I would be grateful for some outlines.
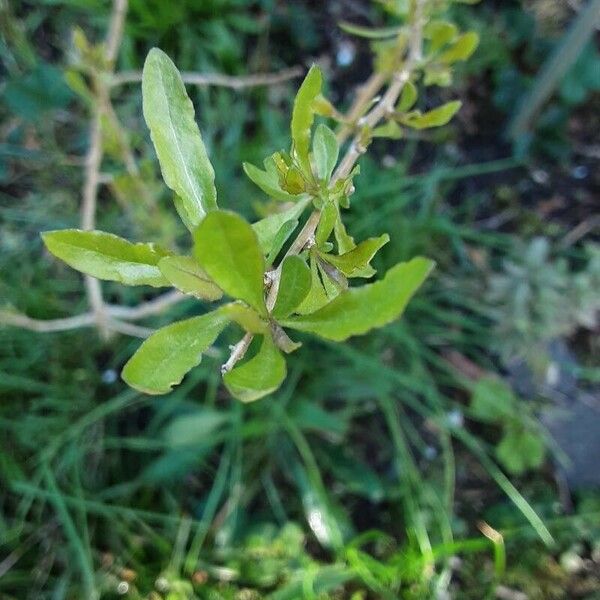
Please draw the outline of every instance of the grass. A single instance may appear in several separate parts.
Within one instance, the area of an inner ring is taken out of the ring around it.
[[[4,417],[0,424],[18,447],[35,435],[37,448],[26,450],[27,461],[14,466],[21,474],[10,474],[10,492],[4,499],[8,510],[22,516],[13,526],[12,548],[33,531],[35,519],[47,514],[66,535],[68,551],[61,559],[72,558],[68,588],[79,580],[88,596],[98,583],[98,543],[120,548],[121,561],[143,571],[130,538],[136,529],[166,550],[174,547],[171,560],[156,569],[188,577],[223,547],[239,544],[255,522],[301,522],[329,555],[346,567],[315,567],[311,583],[291,583],[290,592],[281,589],[275,597],[292,597],[299,585],[323,589],[342,579],[359,580],[377,595],[413,580],[422,582],[445,573],[439,548],[453,547],[456,458],[453,437],[470,449],[547,542],[550,535],[532,508],[494,464],[483,445],[464,428],[451,426],[447,417],[455,405],[454,394],[465,387],[434,349],[459,342],[469,349],[485,344],[482,324],[453,299],[436,298],[435,282],[410,310],[403,322],[345,347],[308,341],[293,365],[293,375],[280,394],[255,405],[244,406],[225,400],[216,388],[211,364],[201,366],[166,400],[137,395],[118,382],[103,384],[96,367],[99,357],[105,357],[104,373],[117,368],[133,344],[117,338],[107,350],[98,343],[89,355],[87,371],[78,363],[79,377],[70,386],[65,355],[90,339],[84,331],[40,337],[17,330],[4,330],[5,349],[18,344],[20,354],[4,355],[2,369],[11,372],[10,362],[30,363],[34,372],[6,381],[28,417],[16,420]],[[379,573],[366,554],[350,542],[360,531],[353,522],[365,505],[375,523],[381,510],[402,517],[389,533],[404,550]],[[415,238],[402,240],[409,255],[427,239],[437,239],[441,248],[449,238],[466,243],[452,220],[433,211],[416,216]],[[386,195],[388,211],[383,219],[374,219],[360,235],[377,232],[382,220],[411,219],[431,181],[424,178],[407,193],[402,187],[395,195]],[[62,357],[61,369],[39,360],[40,351]],[[40,420],[57,423],[38,446]],[[433,446],[441,457],[423,471],[423,459]],[[424,437],[423,423],[436,427],[437,434]],[[54,297],[59,291],[51,288],[43,296]],[[357,206],[364,201],[359,188]],[[359,208],[355,223],[361,223]]]

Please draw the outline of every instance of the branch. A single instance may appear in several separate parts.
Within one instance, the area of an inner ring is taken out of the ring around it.
[[[85,230],[91,230],[95,228],[95,220],[99,179],[99,173],[103,155],[102,140],[101,117],[109,102],[107,90],[101,82],[101,77],[97,76],[94,79],[94,88],[97,101],[90,124],[90,143],[85,161],[85,172],[82,192],[81,221],[81,228]],[[108,63],[108,72],[112,73],[122,38],[125,18],[127,10],[127,0],[114,0],[107,36],[105,42],[105,57]],[[96,320],[101,336],[107,339],[109,331],[100,281],[87,275],[84,280],[89,303]]]
[[[95,325],[95,316],[93,312],[86,313],[72,317],[47,320],[31,318],[23,314],[5,310],[0,311],[0,324],[5,325],[18,327],[41,333],[70,330]]]
[[[119,48],[121,44],[125,20],[128,7],[128,0],[114,0],[112,12],[107,35],[105,42],[105,56],[110,65],[111,70],[114,69],[114,64],[117,58]]]
[[[107,311],[110,316],[127,320],[139,320],[152,315],[159,314],[172,305],[177,303],[189,297],[176,290],[161,295],[153,299],[133,307],[129,307],[118,305],[107,305]]]
[[[182,72],[181,75],[184,82],[191,85],[202,86],[216,86],[225,87],[236,90],[247,88],[273,85],[285,82],[301,76],[304,71],[303,67],[296,66],[275,73],[255,74],[243,76],[231,76],[219,74],[204,74],[192,72]],[[114,87],[126,84],[137,83],[142,81],[142,71],[122,71],[113,75],[110,81],[110,86]]]
[[[98,325],[96,314],[91,311],[74,317],[44,320],[45,319],[34,319],[22,314],[8,311],[0,311],[0,324],[17,327],[40,333],[60,332]],[[148,337],[154,330],[149,328],[141,327],[125,322],[113,319],[106,318],[104,325],[107,331],[114,331],[137,337]]]
[[[244,336],[236,345],[232,347],[230,356],[226,362],[221,366],[221,373],[224,374],[232,370],[236,363],[240,361],[245,355],[253,339],[253,334],[248,332]]]
[[[172,305],[188,297],[177,291],[172,291],[164,294],[156,298],[133,307],[105,304],[104,306],[105,326],[107,330],[114,331],[137,337],[147,337],[154,329],[136,326],[126,322],[139,320],[162,312]],[[87,312],[73,317],[53,319],[35,319],[23,314],[7,310],[0,310],[0,324],[3,325],[19,327],[41,333],[64,331],[85,327],[97,325],[97,317],[94,311]]]

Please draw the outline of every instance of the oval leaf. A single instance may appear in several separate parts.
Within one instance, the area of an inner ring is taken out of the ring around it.
[[[131,387],[148,394],[164,394],[170,392],[173,386],[181,382],[186,373],[201,362],[202,355],[214,342],[229,321],[225,314],[215,311],[204,315],[177,322],[160,329],[143,342],[137,351],[126,364],[122,372],[122,378]]]
[[[234,298],[243,300],[265,317],[266,311],[264,296],[264,275],[265,265],[262,251],[256,234],[251,225],[236,213],[218,210],[208,214],[194,233],[194,253],[201,266],[222,290]]]
[[[198,298],[213,301],[220,299],[223,295],[222,291],[200,267],[193,257],[183,256],[169,256],[160,260],[158,264],[160,271],[169,282],[179,290],[184,293],[193,295]]]
[[[287,372],[285,359],[273,342],[270,336],[266,335],[257,354],[245,363],[224,374],[223,379],[227,388],[233,396],[244,402],[251,402],[276,391],[284,380]]]
[[[338,159],[339,153],[339,145],[335,134],[330,128],[323,124],[319,124],[316,129],[313,141],[313,156],[315,163],[317,177],[322,180],[329,181]]]
[[[143,112],[159,160],[164,181],[178,196],[178,211],[185,215],[184,222],[191,231],[201,222],[207,212],[216,208],[216,192],[214,184],[214,171],[206,152],[199,129],[194,117],[193,105],[186,92],[184,84],[176,67],[169,57],[159,49],[154,48],[149,52],[144,65],[142,82]]]
[[[115,281],[128,285],[149,285],[155,287],[170,286],[169,282],[162,274],[158,266],[159,260],[168,255],[167,251],[152,243],[132,243],[115,235],[99,231],[85,231],[74,229],[44,232],[42,238],[48,250],[55,256],[82,273],[104,280]]]
[[[288,256],[282,263],[278,294],[272,312],[272,316],[276,319],[284,318],[290,315],[302,302],[310,291],[312,279],[310,270],[302,258],[295,256]]]
[[[361,335],[372,329],[388,324],[400,316],[412,296],[422,284],[434,266],[434,262],[420,256],[408,262],[399,264],[390,269],[382,281],[356,288],[352,288],[345,291],[332,301],[312,314],[288,318],[281,324],[291,328],[312,333],[326,339],[341,341],[355,335]]]

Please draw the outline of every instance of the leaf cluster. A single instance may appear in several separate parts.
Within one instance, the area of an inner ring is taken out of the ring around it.
[[[42,234],[48,250],[77,270],[97,278],[131,285],[170,286],[206,302],[219,302],[224,295],[230,299],[210,312],[166,326],[149,337],[124,367],[122,375],[127,384],[148,394],[164,394],[177,385],[228,325],[236,324],[245,331],[245,339],[257,338],[245,361],[225,369],[223,380],[232,395],[244,401],[253,401],[277,389],[287,375],[285,355],[298,347],[285,330],[305,331],[326,339],[342,341],[398,319],[410,299],[428,275],[434,263],[422,257],[394,266],[379,282],[351,288],[347,280],[371,278],[376,272],[370,263],[378,250],[390,240],[387,234],[355,243],[344,227],[340,211],[349,206],[353,175],[336,179],[334,173],[340,150],[335,134],[323,122],[314,128],[315,117],[326,103],[321,96],[322,74],[316,66],[310,69],[295,98],[291,122],[291,151],[275,153],[264,161],[264,170],[245,164],[246,175],[270,197],[282,203],[282,210],[252,224],[236,213],[218,208],[213,170],[194,116],[194,109],[175,64],[161,50],[153,49],[145,61],[142,84],[144,113],[158,157],[164,181],[173,192],[175,208],[192,237],[193,253],[183,256],[151,243],[136,244],[102,231],[60,230]],[[293,252],[289,246],[277,267],[273,266],[300,223],[302,212],[311,205],[320,219],[314,235]]]

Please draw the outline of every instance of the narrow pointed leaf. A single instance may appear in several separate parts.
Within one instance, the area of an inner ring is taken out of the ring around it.
[[[218,310],[205,315],[177,322],[160,329],[148,338],[126,364],[122,373],[123,380],[132,387],[148,394],[164,394],[170,392],[173,386],[179,384],[187,372],[200,363],[203,354],[214,342],[228,322],[228,318]]]
[[[356,245],[356,244],[352,236],[349,235],[341,218],[341,214],[340,216],[339,213],[334,226],[334,234],[335,238],[338,248],[338,253],[343,254],[353,249]]]
[[[329,202],[323,206],[315,235],[315,243],[318,248],[321,248],[328,240],[334,228],[337,218],[338,220],[339,212],[334,202]]]
[[[387,27],[375,28],[359,25],[344,21],[337,23],[343,31],[356,36],[368,39],[387,39],[395,37],[403,30],[403,26]]]
[[[52,254],[80,272],[104,280],[115,281],[128,285],[149,285],[155,287],[163,287],[171,285],[160,271],[158,264],[161,259],[169,254],[167,251],[152,243],[132,243],[115,235],[99,231],[85,231],[73,229],[44,232],[42,238],[47,248]]]
[[[433,261],[421,257],[417,257],[408,262],[398,264],[389,270],[383,280],[361,287],[348,289],[322,308],[311,314],[292,317],[281,321],[282,325],[295,329],[312,333],[326,339],[341,341],[355,335],[361,335],[374,328],[382,327],[396,319],[401,315],[410,299],[427,277],[434,265]]]
[[[321,308],[329,302],[329,298],[323,285],[316,259],[311,258],[310,262],[311,280],[311,285],[308,294],[300,305],[296,308],[296,312],[303,315],[313,313]]]
[[[348,252],[341,255],[327,254],[322,254],[321,258],[333,265],[347,277],[371,277],[376,272],[370,266],[370,262],[381,247],[388,243],[390,238],[388,234],[384,234],[376,238],[370,238],[360,243],[354,248]]]
[[[165,182],[178,196],[178,212],[185,214],[184,222],[191,231],[200,223],[206,213],[216,208],[216,192],[214,184],[214,171],[209,159],[195,118],[193,105],[186,92],[184,84],[176,67],[169,57],[159,49],[154,48],[149,52],[144,65],[142,83],[143,105],[143,113],[151,134]]]
[[[273,342],[270,336],[266,335],[257,354],[245,363],[235,368],[223,376],[224,382],[227,388],[233,396],[244,402],[250,402],[263,397],[277,390],[286,377],[286,366],[285,359]]]
[[[310,69],[299,89],[294,102],[291,123],[291,131],[294,153],[305,174],[309,176],[312,172],[309,156],[311,134],[311,130],[314,119],[314,112],[313,103],[320,93],[322,84],[322,75],[319,67],[313,65]]]
[[[272,316],[276,319],[284,318],[290,315],[302,302],[309,292],[311,285],[311,272],[304,260],[297,256],[289,256],[282,263],[278,295],[272,311]]]
[[[194,233],[194,254],[201,266],[221,289],[232,297],[243,300],[258,311],[262,316],[267,314],[263,295],[265,263],[255,230],[240,216],[233,212],[217,210],[208,214]]]
[[[410,113],[403,118],[402,122],[411,127],[417,129],[424,129],[446,125],[458,111],[463,104],[459,101],[451,101],[430,111],[422,114],[418,113]]]
[[[283,201],[296,201],[298,196],[289,193],[281,189],[279,177],[277,173],[272,171],[264,171],[249,163],[243,162],[243,168],[245,173],[252,182],[270,197],[276,200]]]
[[[292,221],[287,221],[281,226],[273,240],[273,243],[271,249],[266,258],[266,262],[268,266],[271,266],[274,261],[288,239],[298,226],[299,222],[297,219]]]
[[[158,265],[161,272],[168,281],[179,290],[184,293],[193,295],[198,298],[213,301],[220,299],[224,295],[222,291],[201,268],[193,257],[183,256],[170,256],[161,259]]]

